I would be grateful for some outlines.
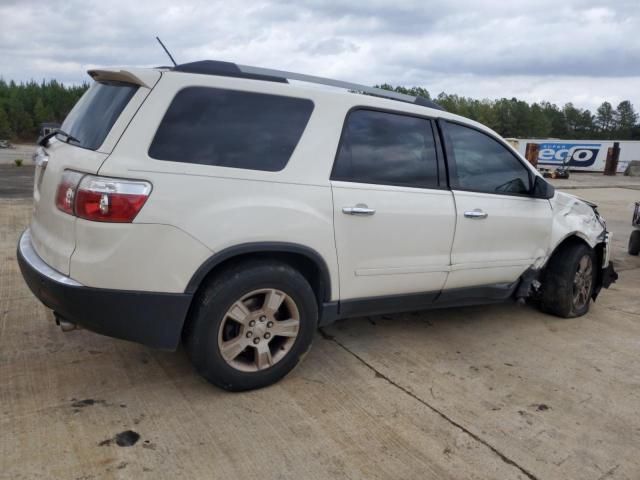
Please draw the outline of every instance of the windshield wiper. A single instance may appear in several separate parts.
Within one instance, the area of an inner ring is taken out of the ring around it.
[[[38,143],[38,145],[45,147],[47,146],[50,139],[55,136],[59,134],[63,135],[66,139],[66,143],[69,143],[71,141],[78,143],[81,143],[79,139],[67,133],[60,129],[57,129],[44,136]]]

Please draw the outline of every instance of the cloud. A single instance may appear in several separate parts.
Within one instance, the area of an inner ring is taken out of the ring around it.
[[[614,103],[627,97],[640,107],[640,35],[640,12],[636,1],[544,0],[485,1],[455,0],[447,2],[371,0],[367,2],[346,2],[334,0],[270,0],[222,2],[218,1],[118,0],[103,2],[95,0],[70,0],[63,2],[38,0],[0,1],[0,75],[6,79],[23,80],[49,78],[76,83],[87,79],[85,71],[95,65],[121,65],[151,66],[169,63],[153,36],[160,35],[180,63],[208,58],[334,77],[367,84],[388,83],[425,87],[435,95],[441,91],[488,98],[517,96],[529,100],[569,101],[592,109],[605,98]]]

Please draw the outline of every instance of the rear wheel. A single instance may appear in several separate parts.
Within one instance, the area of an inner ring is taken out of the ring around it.
[[[541,307],[543,311],[565,318],[581,316],[588,312],[596,278],[595,273],[596,257],[593,250],[585,244],[572,244],[564,247],[559,251],[555,253],[546,269],[543,278],[541,300]]]
[[[638,255],[640,252],[640,230],[634,230],[631,234],[629,241],[628,249],[628,253],[632,255]]]
[[[296,366],[302,355],[309,349],[317,324],[318,312],[316,298],[307,280],[297,271],[286,264],[263,261],[239,264],[223,271],[208,283],[196,301],[185,336],[186,350],[197,371],[213,384],[228,390],[236,391],[260,388],[276,382]]]

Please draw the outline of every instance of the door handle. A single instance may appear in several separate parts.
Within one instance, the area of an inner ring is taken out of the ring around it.
[[[356,205],[351,207],[343,207],[342,210],[343,214],[362,216],[370,216],[375,214],[376,210],[369,207],[365,204],[360,203]]]
[[[475,209],[473,210],[464,212],[464,216],[467,218],[476,219],[484,219],[488,217],[488,213],[487,213],[480,209]]]

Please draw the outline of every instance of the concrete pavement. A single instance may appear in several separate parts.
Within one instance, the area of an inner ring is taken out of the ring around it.
[[[640,258],[627,256],[624,250],[630,229],[630,207],[640,196],[636,190],[609,188],[570,192],[598,202],[614,233],[614,258],[622,268],[620,281],[602,295],[586,317],[566,320],[545,315],[532,308],[506,304],[343,320],[319,333],[306,360],[280,384],[258,391],[232,395],[211,386],[194,374],[183,352],[167,353],[81,331],[63,333],[54,325],[52,314],[38,303],[21,280],[15,258],[16,239],[29,220],[31,200],[0,198],[0,478],[22,479],[41,478],[99,479],[122,478],[221,478],[504,479],[636,479],[640,477]]]

